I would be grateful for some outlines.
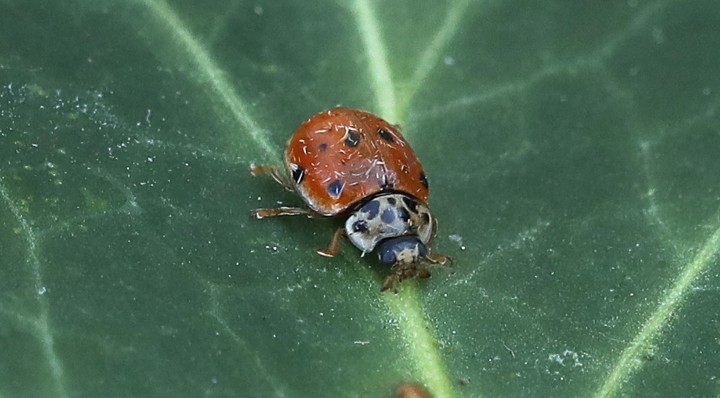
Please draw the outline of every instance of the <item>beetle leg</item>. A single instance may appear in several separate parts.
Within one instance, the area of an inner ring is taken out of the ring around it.
[[[452,263],[452,259],[449,257],[441,254],[435,253],[428,253],[425,258],[430,262],[434,264],[437,264],[444,265],[448,262]]]
[[[424,259],[433,264],[436,264],[448,267],[451,275],[455,273],[454,269],[452,267],[449,263],[452,263],[452,259],[451,257],[436,253],[428,253]],[[422,279],[424,278],[422,274],[419,274],[418,277]]]
[[[318,249],[317,252],[319,254],[326,257],[334,257],[338,253],[341,240],[342,237],[346,235],[346,232],[344,228],[339,228],[334,234],[331,241],[329,246],[324,249]]]
[[[253,216],[258,219],[262,219],[268,217],[292,215],[306,215],[310,217],[317,214],[310,209],[295,207],[287,207],[283,206],[278,208],[270,209],[261,208],[252,211]],[[290,191],[295,191],[293,184],[282,174],[278,170],[274,165],[257,165],[253,163],[250,166],[250,171],[253,176],[256,176],[260,174],[268,174],[278,183]]]
[[[262,219],[268,217],[282,216],[293,215],[306,215],[309,217],[313,216],[315,213],[309,209],[294,207],[280,207],[278,208],[268,209],[262,208],[253,210],[252,213],[254,217],[258,219]]]
[[[398,282],[398,276],[396,273],[392,273],[385,278],[381,286],[380,292],[384,292],[388,290],[392,290],[395,294],[399,293],[396,286]]]
[[[271,175],[273,179],[288,190],[291,191],[295,191],[294,185],[289,181],[287,177],[280,173],[276,167],[272,165],[257,165],[253,163],[250,166],[250,171],[253,176],[256,176],[260,174],[267,174]]]
[[[425,268],[422,266],[418,266],[418,267],[415,272],[415,276],[419,279],[427,279],[431,277],[431,273]]]

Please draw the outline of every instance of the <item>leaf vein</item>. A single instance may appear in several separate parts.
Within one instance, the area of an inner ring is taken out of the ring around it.
[[[692,284],[702,272],[710,266],[720,250],[720,226],[704,243],[697,254],[686,265],[672,286],[664,295],[658,306],[641,328],[636,336],[623,351],[615,365],[595,395],[597,397],[607,397],[615,395],[629,376],[642,366],[644,362],[640,360],[645,349],[651,345],[653,341],[670,321],[671,316],[686,298],[691,289]]]
[[[400,123],[395,94],[395,88],[387,57],[387,51],[381,37],[380,27],[377,21],[377,17],[375,11],[370,3],[371,0],[358,0],[353,2],[353,12],[370,66],[370,75],[372,82],[371,86],[374,92],[377,106],[383,113],[383,117],[393,123]]]
[[[639,30],[646,27],[650,19],[669,6],[672,0],[665,0],[650,5],[641,10],[633,20],[618,34],[611,37],[602,45],[590,52],[567,61],[548,64],[541,68],[535,73],[525,78],[511,81],[490,87],[481,94],[464,96],[423,114],[423,118],[435,118],[445,114],[448,110],[462,108],[489,101],[498,97],[502,97],[519,93],[527,89],[549,77],[565,74],[574,74],[581,70],[605,69],[607,60],[611,58],[619,46]]]
[[[470,0],[461,0],[454,3],[447,14],[444,21],[432,40],[420,57],[415,70],[408,85],[408,90],[404,94],[404,98],[401,103],[399,113],[404,114],[410,103],[422,84],[427,78],[438,63],[441,57],[443,51],[448,45],[452,39],[460,29],[461,23],[466,14],[467,9],[470,3]]]
[[[179,41],[180,48],[185,51],[214,91],[230,111],[235,120],[247,133],[250,137],[265,153],[272,161],[279,162],[277,151],[267,140],[267,133],[256,122],[251,116],[248,103],[237,94],[221,69],[197,39],[187,28],[184,23],[164,0],[146,0],[145,2],[148,7],[169,32],[171,36]]]
[[[68,397],[64,379],[64,372],[61,361],[55,350],[54,339],[49,320],[49,304],[45,295],[39,293],[44,290],[44,284],[41,263],[38,254],[37,241],[35,233],[17,205],[12,199],[2,177],[0,177],[0,196],[7,206],[19,224],[26,244],[35,289],[33,293],[37,299],[39,307],[39,315],[30,323],[33,327],[33,333],[40,342],[43,354],[47,359],[55,388],[59,397]]]
[[[436,341],[431,332],[432,328],[428,323],[422,311],[422,305],[419,301],[415,285],[411,282],[404,282],[398,294],[383,294],[384,301],[398,321],[399,327],[414,362],[422,380],[427,386],[434,397],[445,398],[450,398],[455,396],[450,380],[437,347]]]

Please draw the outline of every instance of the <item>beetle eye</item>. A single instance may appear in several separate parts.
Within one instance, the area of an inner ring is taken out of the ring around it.
[[[396,256],[392,246],[383,244],[380,248],[378,253],[379,259],[381,263],[387,265],[393,265],[396,261]]]

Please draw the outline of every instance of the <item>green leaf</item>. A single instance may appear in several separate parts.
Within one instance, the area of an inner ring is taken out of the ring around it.
[[[2,0],[0,12],[0,398],[29,397],[165,396],[180,397],[389,397],[401,383],[419,383],[436,397],[719,396],[720,392],[720,86],[720,9],[714,1],[515,2],[338,0],[334,1],[64,1]],[[313,250],[326,245],[340,221],[307,218],[251,219],[250,209],[303,202],[268,178],[251,178],[247,167],[251,162],[280,164],[285,141],[304,118],[338,104],[367,109],[401,125],[425,166],[431,186],[431,205],[441,224],[433,250],[453,257],[452,269],[434,268],[431,280],[404,282],[398,294],[378,292],[387,271],[346,242],[336,259],[319,258]]]

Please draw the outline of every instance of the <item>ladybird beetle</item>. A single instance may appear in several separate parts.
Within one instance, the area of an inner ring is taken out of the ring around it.
[[[298,215],[335,217],[340,216],[346,217],[345,225],[335,232],[328,248],[316,251],[323,256],[332,257],[337,254],[342,236],[346,236],[364,255],[377,249],[380,262],[392,266],[392,274],[383,281],[381,292],[394,287],[396,282],[413,277],[424,279],[431,275],[422,262],[444,264],[448,257],[428,252],[428,247],[435,235],[438,224],[428,208],[428,181],[423,169],[414,152],[396,126],[368,112],[349,108],[337,107],[312,116],[297,129],[289,141],[285,153],[286,174],[271,166],[250,165],[252,175],[269,174],[287,189],[298,193],[309,208],[287,207],[254,210],[253,214],[257,219],[285,215]]]

